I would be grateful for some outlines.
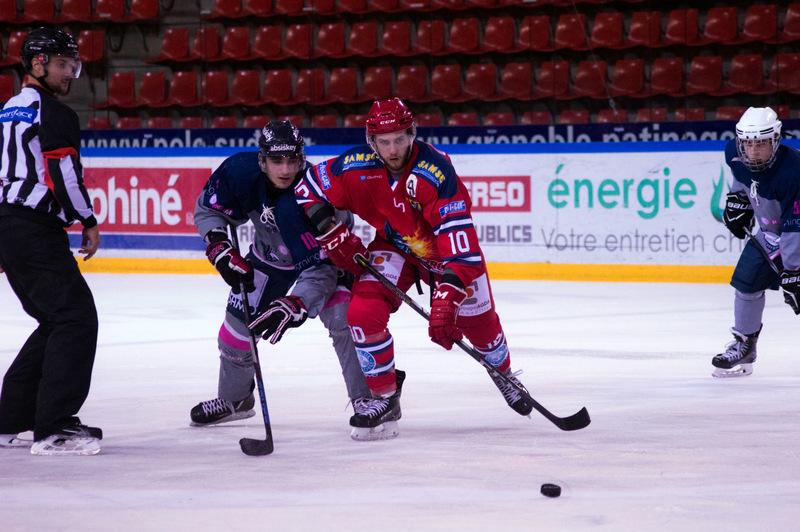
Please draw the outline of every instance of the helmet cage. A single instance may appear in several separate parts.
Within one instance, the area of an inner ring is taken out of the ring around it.
[[[774,163],[780,143],[780,128],[781,124],[779,120],[776,125],[774,124],[762,129],[749,128],[741,128],[737,124],[736,133],[737,137],[736,144],[738,156],[747,169],[753,172],[759,172],[768,168]],[[762,144],[770,144],[770,156],[764,159],[755,159],[750,157],[747,152],[747,147]]]

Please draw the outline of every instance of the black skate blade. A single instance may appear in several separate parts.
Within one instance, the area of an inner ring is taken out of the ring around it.
[[[243,438],[239,441],[242,452],[249,456],[262,456],[271,454],[274,450],[272,439],[262,440],[247,438]]]

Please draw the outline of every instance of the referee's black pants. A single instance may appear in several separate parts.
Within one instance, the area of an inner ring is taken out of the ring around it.
[[[44,438],[77,420],[76,415],[88,395],[97,342],[98,319],[93,297],[69,248],[67,234],[58,224],[49,220],[35,221],[28,216],[4,215],[0,212],[0,263],[11,286],[26,312],[38,322],[39,326],[30,336],[5,374],[0,392],[0,433],[9,434],[33,430],[35,441]],[[2,311],[8,316],[8,307]]]

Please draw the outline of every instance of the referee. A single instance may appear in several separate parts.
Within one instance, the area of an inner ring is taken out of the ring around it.
[[[21,57],[26,73],[21,91],[5,103],[0,115],[0,265],[24,310],[40,324],[24,344],[5,375],[0,392],[0,447],[28,447],[34,455],[86,455],[99,453],[102,430],[82,425],[77,415],[88,394],[97,343],[98,319],[93,297],[69,248],[65,227],[77,221],[83,226],[81,253],[87,261],[99,249],[99,231],[83,181],[80,159],[80,129],[77,114],[55,97],[69,92],[71,82],[79,76],[81,67],[74,38],[57,28],[39,28],[31,31],[24,42]],[[20,438],[20,433],[33,430],[33,441]]]

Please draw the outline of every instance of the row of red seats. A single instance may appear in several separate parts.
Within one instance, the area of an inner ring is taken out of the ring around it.
[[[21,11],[17,11],[17,0],[0,0],[0,23],[24,24],[39,23],[101,22],[131,22],[153,20],[157,20],[159,13],[159,0],[129,0],[129,8],[126,12],[126,0],[95,0],[96,4],[93,11],[92,0],[61,0],[58,11],[55,0],[25,0]]]
[[[529,111],[516,114],[509,111],[481,113],[475,111],[453,112],[444,117],[439,111],[414,113],[417,125],[421,127],[456,126],[492,126],[608,123],[721,120],[737,121],[747,108],[743,106],[722,106],[713,111],[700,107],[680,107],[671,112],[665,107],[646,107],[631,111],[620,109],[602,109],[593,114],[588,109],[565,109],[554,115],[545,110]],[[202,116],[182,116],[177,119],[167,116],[156,116],[143,119],[138,116],[119,117],[113,120],[109,115],[96,115],[89,120],[88,129],[107,129],[113,126],[122,129],[149,128],[200,128],[204,127],[219,128],[260,128],[273,117],[269,115],[248,115],[241,118],[234,115],[226,116],[215,116],[208,119]],[[366,119],[365,114],[341,114],[323,113],[307,118],[302,115],[281,115],[277,118],[291,121],[299,127],[329,128],[344,127],[363,127]],[[790,109],[788,105],[773,106],[782,120],[790,118]]]
[[[82,62],[87,63],[95,62],[101,60],[105,57],[106,43],[106,33],[104,29],[90,29],[80,31],[77,36],[77,41],[79,48],[79,55]],[[29,31],[15,31],[10,34],[7,46],[7,53],[3,55],[3,46],[2,39],[0,39],[0,66],[19,64],[22,47]]]
[[[626,97],[641,98],[659,95],[677,97],[701,94],[720,96],[739,94],[800,93],[800,53],[778,53],[772,60],[768,76],[763,75],[765,61],[761,54],[738,54],[731,59],[727,74],[723,77],[723,59],[719,56],[695,56],[688,62],[688,75],[684,58],[658,57],[648,66],[643,59],[620,59],[610,69],[606,61],[578,61],[573,74],[568,61],[545,61],[535,65],[531,62],[510,62],[500,68],[493,63],[469,64],[463,73],[461,64],[439,64],[431,72],[425,64],[398,66],[396,73],[391,66],[371,66],[361,70],[355,67],[303,68],[296,73],[289,68],[269,70],[263,75],[259,69],[239,70],[230,75],[226,70],[205,71],[200,76],[195,70],[174,72],[169,82],[164,71],[145,72],[136,95],[136,74],[132,71],[115,72],[109,79],[107,100],[99,106],[121,108],[208,105],[212,107],[303,104],[357,103],[395,96],[413,102],[441,101],[454,103],[475,100],[490,101],[512,99],[521,100]]]
[[[199,27],[190,42],[190,27],[167,28],[163,36],[161,52],[152,62],[212,61],[297,58],[407,56],[425,54],[442,55],[459,53],[472,54],[491,52],[511,53],[524,51],[585,50],[597,48],[621,49],[636,46],[658,47],[677,44],[702,45],[711,43],[740,44],[747,42],[792,42],[800,39],[800,2],[788,6],[782,31],[778,32],[776,5],[755,5],[748,8],[742,33],[736,29],[736,8],[710,8],[702,37],[697,31],[697,9],[679,9],[669,12],[665,33],[661,35],[661,13],[657,11],[640,11],[632,14],[628,32],[624,33],[624,21],[622,12],[603,12],[596,15],[591,32],[587,35],[585,14],[564,14],[559,17],[552,39],[550,17],[546,15],[527,16],[518,21],[510,16],[489,17],[484,24],[477,17],[457,18],[449,24],[440,19],[421,20],[414,24],[410,20],[386,21],[381,25],[374,19],[347,24],[340,21],[316,25],[310,23],[259,25],[252,34],[248,26],[219,27],[215,25]]]

